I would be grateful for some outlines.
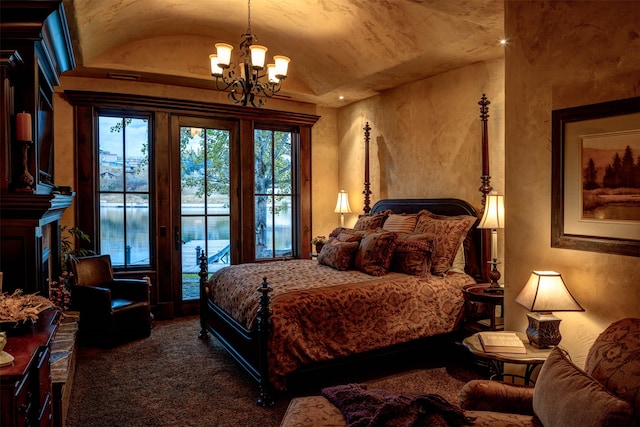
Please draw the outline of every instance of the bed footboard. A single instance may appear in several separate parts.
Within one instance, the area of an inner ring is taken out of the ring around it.
[[[232,318],[208,299],[207,292],[208,271],[207,258],[203,251],[200,257],[200,318],[201,330],[197,338],[208,340],[210,332],[229,353],[249,374],[259,385],[259,396],[256,404],[263,406],[270,406],[274,405],[273,390],[269,378],[268,351],[268,342],[271,326],[270,293],[273,289],[268,285],[266,276],[257,290],[260,294],[257,316],[257,327],[253,330],[249,330]]]

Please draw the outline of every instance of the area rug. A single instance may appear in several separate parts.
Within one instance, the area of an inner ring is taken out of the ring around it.
[[[200,330],[198,317],[187,317],[174,320],[157,322],[149,338],[126,344],[110,350],[81,347],[78,353],[78,359],[67,420],[67,427],[140,426],[278,426],[292,397],[297,396],[295,392],[277,393],[275,407],[263,408],[256,405],[257,386],[213,337],[206,342],[196,338]],[[362,380],[371,388],[380,388],[392,391],[413,391],[438,394],[457,405],[457,394],[466,381],[478,375],[463,367],[448,362],[447,366],[414,367],[396,372],[373,372]],[[313,393],[320,390],[310,387],[305,393]]]

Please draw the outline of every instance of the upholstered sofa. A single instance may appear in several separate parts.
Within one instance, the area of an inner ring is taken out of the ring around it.
[[[574,365],[564,351],[559,348],[554,349],[539,373],[535,387],[528,387],[487,380],[475,380],[465,384],[460,394],[460,405],[465,411],[465,415],[474,419],[473,425],[490,427],[547,426],[581,426],[640,427],[640,319],[627,318],[611,324],[595,341],[588,353],[584,371]],[[293,398],[281,423],[281,427],[314,427],[323,426],[340,427],[348,425],[340,411],[323,396]]]

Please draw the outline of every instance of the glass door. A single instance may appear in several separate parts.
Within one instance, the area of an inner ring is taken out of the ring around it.
[[[230,174],[230,152],[235,133],[228,123],[216,123],[210,120],[205,123],[201,120],[197,123],[179,126],[179,188],[179,204],[174,210],[174,239],[180,274],[180,293],[182,302],[199,300],[199,274],[200,256],[204,253],[207,259],[209,274],[231,263],[233,254],[231,248],[233,201],[231,196],[232,180]]]

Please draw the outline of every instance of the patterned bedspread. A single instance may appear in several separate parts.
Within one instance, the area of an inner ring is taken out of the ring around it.
[[[271,301],[273,329],[269,344],[269,362],[271,381],[276,388],[285,389],[285,376],[306,364],[329,360],[430,336],[451,332],[454,328],[464,305],[462,287],[476,282],[469,276],[457,273],[448,274],[446,278],[412,276],[399,273],[390,273],[381,277],[374,277],[358,271],[339,271],[310,260],[291,260],[275,262],[233,265],[214,273],[208,283],[209,299],[250,330],[254,327],[259,297],[258,289],[264,276],[272,288]]]

